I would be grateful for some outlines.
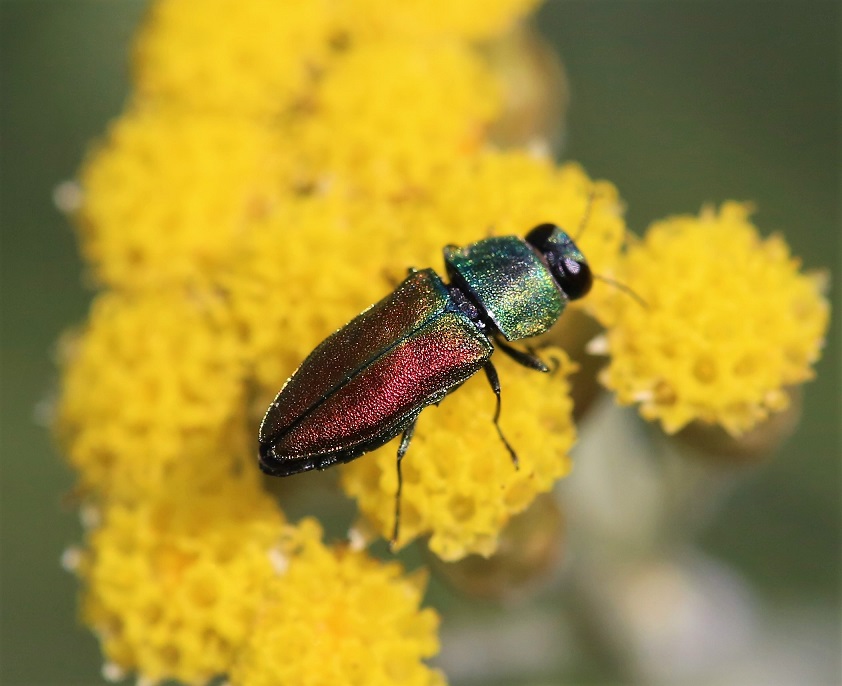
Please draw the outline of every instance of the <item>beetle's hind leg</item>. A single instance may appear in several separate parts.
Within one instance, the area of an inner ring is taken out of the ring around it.
[[[400,520],[400,507],[402,487],[402,481],[401,462],[407,451],[412,438],[417,421],[419,415],[415,415],[411,420],[410,424],[404,429],[398,450],[396,463],[397,477],[397,487],[395,503],[395,512],[393,533],[389,545],[390,550],[394,550],[398,540]]]
[[[550,367],[545,363],[536,355],[530,351],[522,351],[508,344],[503,338],[499,336],[495,338],[495,344],[503,352],[520,364],[528,368],[546,373],[550,371]]]
[[[483,366],[490,384],[496,396],[496,408],[493,421],[499,436],[509,453],[516,470],[519,469],[519,461],[517,455],[505,437],[499,425],[499,419],[501,411],[501,392],[498,374],[490,359]]]

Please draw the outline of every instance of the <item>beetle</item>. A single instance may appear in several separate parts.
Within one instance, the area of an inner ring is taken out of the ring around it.
[[[499,427],[501,396],[499,378],[490,358],[495,346],[524,366],[546,373],[550,369],[536,356],[508,344],[547,332],[563,313],[567,302],[587,295],[594,281],[588,263],[570,236],[555,224],[542,224],[532,229],[524,239],[514,236],[490,237],[461,248],[451,245],[443,248],[448,284],[433,269],[410,270],[407,278],[391,293],[332,334],[313,351],[287,381],[267,410],[259,429],[259,465],[266,474],[286,476],[348,462],[402,435],[397,454],[397,487],[392,545],[397,541],[400,514],[401,462],[407,451],[418,416],[425,407],[436,404],[482,368],[496,396],[495,427],[517,469],[517,456]]]

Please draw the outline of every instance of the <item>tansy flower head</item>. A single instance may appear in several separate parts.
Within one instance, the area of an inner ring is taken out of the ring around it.
[[[571,418],[572,407],[566,376],[573,368],[563,350],[548,348],[541,350],[542,357],[556,367],[553,374],[541,374],[521,366],[500,355],[494,355],[502,386],[501,428],[519,456],[520,467],[516,470],[492,423],[495,398],[483,373],[475,376],[437,406],[421,413],[408,455],[402,462],[403,482],[399,546],[420,535],[430,535],[429,548],[444,560],[456,560],[474,552],[488,557],[496,550],[499,532],[511,516],[524,510],[538,494],[550,490],[554,482],[570,470],[568,452],[576,438]],[[395,456],[398,442],[391,442],[370,456],[343,467],[342,480],[344,490],[357,499],[362,512],[384,537],[391,537],[394,522],[396,482]]]
[[[251,119],[223,114],[201,114],[167,106],[148,106],[131,109],[113,124],[104,140],[86,161],[81,173],[83,195],[78,217],[79,237],[82,251],[98,280],[113,287],[138,287],[170,282],[207,281],[254,222],[270,213],[284,179],[288,181],[291,158],[281,156],[276,132]]]
[[[480,148],[487,126],[501,107],[500,94],[495,80],[476,52],[460,42],[383,40],[362,45],[334,64],[313,94],[312,113],[305,119],[296,135],[315,176],[350,187],[352,191],[381,197],[400,196],[418,192],[437,182],[434,174]]]
[[[327,57],[330,36],[333,31],[327,0],[308,0],[304,2],[239,2],[235,0],[168,0],[154,2],[135,44],[134,76],[140,96],[176,101],[192,109],[207,112],[264,115],[275,115],[289,109],[311,86],[320,65]]]
[[[574,164],[559,168],[539,156],[491,149],[488,126],[501,114],[504,83],[469,39],[490,39],[509,28],[535,0],[471,1],[434,12],[427,3],[344,0],[244,7],[230,0],[157,0],[136,44],[134,97],[81,170],[82,203],[77,216],[82,251],[99,285],[112,290],[97,296],[88,324],[67,346],[57,425],[63,448],[103,514],[80,561],[86,620],[99,631],[110,663],[149,680],[172,678],[198,683],[225,672],[234,684],[286,683],[439,684],[444,678],[421,661],[436,652],[436,614],[419,608],[423,582],[346,547],[324,547],[316,524],[283,529],[280,513],[258,486],[254,429],[264,408],[289,374],[324,337],[394,289],[410,267],[441,269],[442,246],[469,244],[490,235],[523,235],[538,223],[558,222],[575,238],[596,272],[611,276],[624,233],[620,202],[613,185],[592,181]],[[521,459],[517,471],[493,426],[495,399],[482,373],[422,416],[405,466],[401,542],[428,535],[431,549],[446,559],[494,552],[501,527],[569,470],[568,452],[574,440],[566,376],[573,366],[559,349],[540,353],[557,367],[554,374],[541,375],[495,356],[503,388],[502,428]],[[387,537],[393,528],[396,445],[350,464],[341,480],[368,519]]]
[[[169,493],[133,504],[111,503],[103,511],[101,524],[89,534],[86,548],[80,556],[77,571],[84,584],[83,616],[99,635],[112,672],[135,671],[148,682],[174,678],[187,683],[203,683],[230,668],[236,651],[244,644],[271,579],[276,575],[270,556],[281,537],[283,518],[273,501],[262,492],[253,479],[220,479],[216,490],[201,494]]]
[[[419,609],[425,583],[425,574],[404,577],[398,563],[383,563],[348,547],[326,547],[321,542],[321,529],[313,520],[305,520],[298,528],[288,527],[280,546],[283,556],[282,572],[272,583],[267,600],[230,675],[231,686],[250,686],[346,684],[357,686],[436,686],[444,683],[443,675],[421,662],[438,651],[437,631],[438,617],[432,609]]]
[[[749,206],[729,201],[718,212],[707,208],[699,217],[677,216],[654,224],[640,243],[629,248],[621,280],[647,303],[644,308],[617,295],[615,312],[608,314],[607,350],[612,358],[602,378],[605,384],[616,391],[618,400],[624,404],[639,403],[643,417],[660,421],[666,432],[675,432],[694,420],[720,425],[734,436],[749,430],[771,413],[785,408],[789,400],[784,388],[813,377],[811,365],[818,359],[828,321],[830,307],[822,294],[822,278],[799,273],[800,262],[792,256],[780,235],[763,240],[749,220]]]
[[[176,291],[148,291],[141,295],[107,293],[97,297],[84,331],[67,339],[62,351],[65,361],[61,398],[58,405],[57,428],[67,458],[79,472],[83,489],[113,498],[143,498],[162,489],[214,481],[230,474],[236,457],[251,455],[251,436],[246,427],[244,372],[239,341],[231,318],[219,297],[213,294],[192,294]]]

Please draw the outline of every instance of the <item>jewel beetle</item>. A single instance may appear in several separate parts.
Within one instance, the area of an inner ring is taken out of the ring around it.
[[[350,461],[402,435],[397,454],[397,486],[393,543],[397,540],[400,514],[401,462],[410,444],[416,420],[423,408],[438,403],[482,368],[497,399],[494,424],[516,467],[518,458],[499,427],[500,384],[491,356],[495,346],[521,364],[544,373],[550,369],[534,354],[514,348],[510,343],[545,333],[559,319],[568,301],[587,295],[594,279],[587,262],[569,234],[554,224],[540,224],[522,238],[511,236],[485,238],[466,247],[449,246],[444,249],[447,283],[433,269],[410,270],[408,277],[391,293],[332,334],[313,351],[287,381],[267,410],[259,429],[259,465],[266,474],[286,476]]]

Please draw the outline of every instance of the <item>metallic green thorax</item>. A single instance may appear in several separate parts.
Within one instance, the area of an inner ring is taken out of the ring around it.
[[[563,312],[566,301],[547,266],[530,246],[517,236],[487,238],[462,248],[451,246],[444,249],[444,257],[451,277],[456,284],[460,282],[484,308],[503,336],[510,342],[541,334],[549,330]]]

